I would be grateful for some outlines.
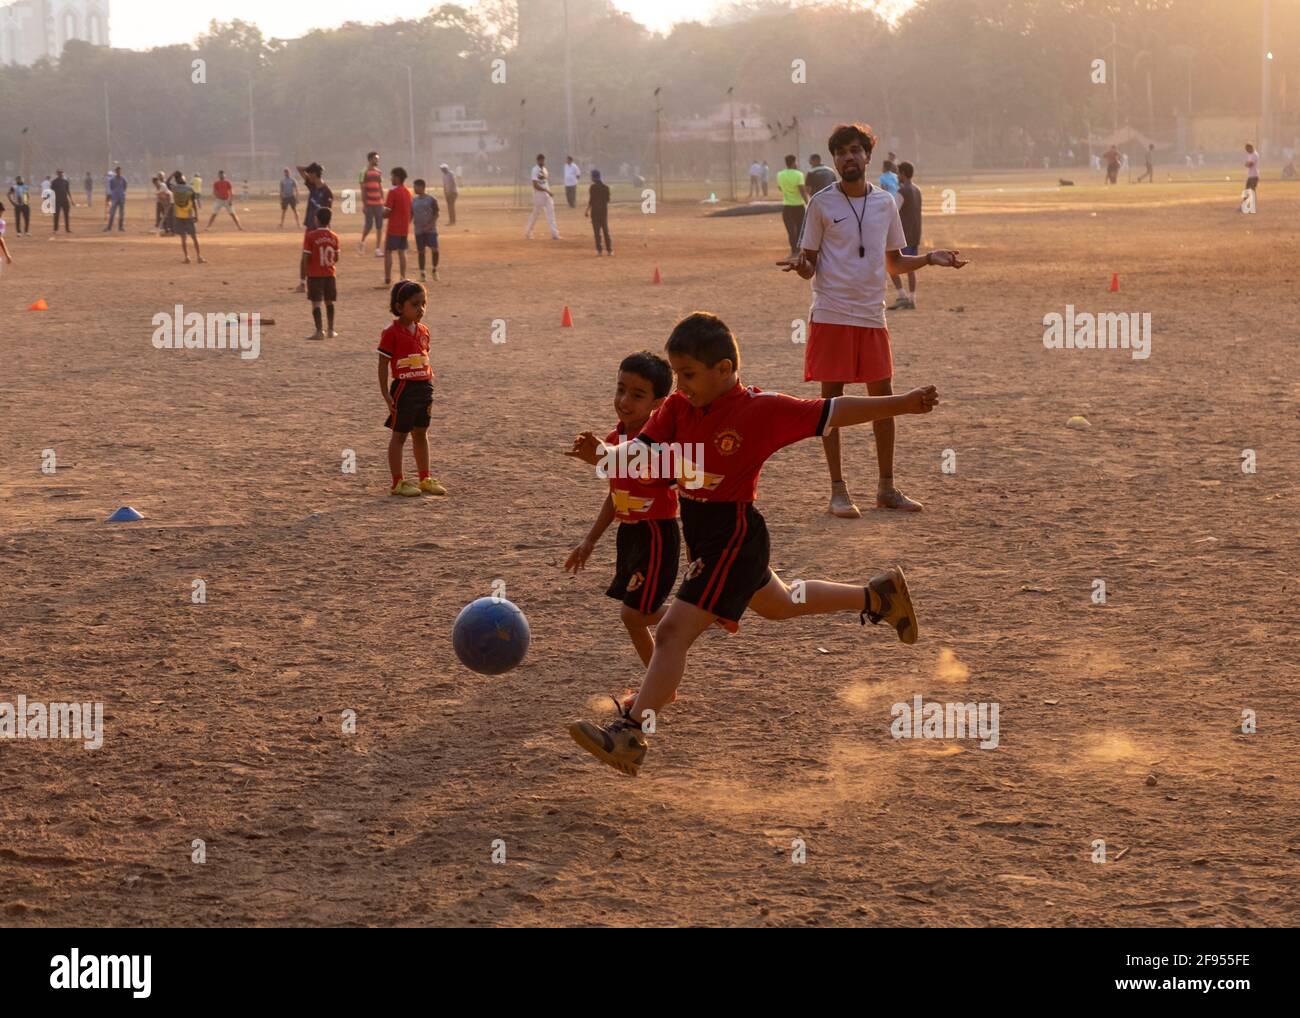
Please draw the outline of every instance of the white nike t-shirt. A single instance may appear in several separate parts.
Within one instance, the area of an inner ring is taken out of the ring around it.
[[[819,191],[808,202],[799,248],[820,252],[812,284],[813,299],[809,321],[872,328],[885,328],[884,308],[887,284],[885,252],[907,246],[897,204],[889,192],[871,185],[863,198],[849,198],[838,185]],[[860,244],[865,254],[859,258]]]
[[[532,170],[531,177],[532,181],[539,183],[543,189],[549,193],[549,175],[547,169],[541,166],[535,165]]]

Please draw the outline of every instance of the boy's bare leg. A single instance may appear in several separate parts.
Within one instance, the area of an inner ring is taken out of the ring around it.
[[[391,435],[388,447],[388,459],[391,476],[396,477],[402,475],[403,471],[402,467],[403,447],[405,442],[406,434],[394,430]]]
[[[621,610],[621,619],[643,664],[649,666],[655,646],[654,636],[649,632],[649,627],[658,623],[664,616],[666,609],[661,607],[657,612],[649,615],[644,614],[624,604]]]
[[[795,587],[787,586],[776,574],[750,601],[749,608],[764,618],[775,620],[783,620],[805,615],[822,614],[850,611],[869,616],[873,622],[885,622],[894,628],[903,642],[909,644],[916,642],[918,630],[916,617],[904,576],[896,566],[874,576],[866,585],[848,584],[820,580],[798,581]]]
[[[404,280],[407,278],[407,258],[405,249],[398,252],[399,258],[399,264],[400,278]]]
[[[413,453],[417,467],[422,476],[428,474],[430,467],[430,447],[426,428],[412,428],[411,432]]]
[[[893,417],[873,421],[873,426],[878,460],[879,478],[876,504],[878,508],[887,508],[908,511],[919,511],[923,508],[922,504],[904,495],[894,484],[893,476],[895,435],[895,425]],[[887,396],[893,394],[892,379],[885,379],[867,384],[868,394],[872,396]]]
[[[643,720],[643,712],[648,709],[659,710],[673,700],[684,671],[686,655],[694,641],[714,623],[716,616],[680,599],[675,598],[656,628],[653,652],[642,685],[630,712],[631,719],[640,724]]]
[[[392,251],[385,250],[384,255],[385,283],[387,285],[391,284],[392,256]]]

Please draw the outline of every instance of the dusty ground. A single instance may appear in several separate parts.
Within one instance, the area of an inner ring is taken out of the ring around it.
[[[299,237],[258,204],[243,236],[227,221],[203,238],[207,266],[179,265],[179,242],[148,236],[137,200],[130,233],[103,237],[78,208],[75,238],[9,240],[18,262],[0,275],[0,700],[102,700],[108,716],[102,749],[49,741],[0,741],[0,898],[5,923],[20,925],[447,924],[1294,925],[1300,896],[1297,627],[1300,495],[1296,303],[1300,189],[1267,181],[1257,216],[1236,213],[1236,183],[1044,189],[1045,179],[926,180],[926,245],[958,246],[974,260],[964,271],[926,270],[917,311],[891,315],[899,386],[936,382],[944,405],[899,427],[898,478],[925,513],[832,520],[818,442],[787,449],[766,468],[759,496],[783,576],[862,579],[887,562],[906,567],[921,614],[922,642],[909,649],[849,615],[778,624],[748,617],[739,636],[707,635],[635,781],[582,755],[563,730],[597,695],[637,680],[638,662],[603,589],[615,554],[611,531],[577,580],[558,568],[600,505],[601,485],[562,453],[576,429],[609,427],[614,369],[625,352],[661,345],[675,319],[696,307],[717,310],[741,337],[747,382],[811,396],[789,323],[807,312],[807,285],[772,268],[784,241],[777,217],[706,221],[695,206],[614,210],[615,259],[596,261],[581,214],[560,209],[564,241],[520,241],[524,214],[465,200],[459,227],[444,230],[444,281],[432,286],[435,471],[452,493],[446,501],[389,499],[373,348],[388,320],[378,261],[355,256],[359,217],[341,217],[340,340],[308,345],[309,310],[293,286]],[[499,579],[530,618],[535,642],[523,667],[496,679],[470,674],[452,656],[448,632],[458,609]],[[256,361],[217,351],[155,351],[151,317],[179,302],[192,310],[272,314]],[[1153,355],[1044,349],[1042,316],[1065,308],[1151,312]],[[891,738],[891,704],[925,699],[999,703],[1001,745]],[[865,501],[875,468],[866,428],[846,440],[850,476]],[[124,503],[148,517],[126,527],[99,522]],[[937,215],[943,186],[957,191],[957,214]],[[1257,712],[1258,733],[1234,734],[1245,708]],[[1106,840],[1111,862],[1090,862],[1094,839]],[[1106,580],[1108,604],[1091,604],[1094,578]],[[208,604],[191,604],[193,579],[206,581]],[[507,342],[490,342],[492,319],[507,321]],[[357,734],[341,733],[343,710],[357,711]],[[1256,450],[1257,474],[1242,473],[1242,450]],[[956,452],[956,475],[940,472],[943,450]],[[44,449],[56,451],[57,473],[40,472]],[[577,326],[558,328],[566,302]]]

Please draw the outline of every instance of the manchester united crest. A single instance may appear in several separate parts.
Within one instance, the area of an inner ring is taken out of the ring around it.
[[[714,439],[715,446],[722,455],[729,455],[737,451],[742,443],[742,438],[739,432],[732,428],[728,428],[716,433]]]

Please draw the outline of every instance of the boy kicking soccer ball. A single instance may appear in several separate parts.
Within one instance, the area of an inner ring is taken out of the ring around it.
[[[611,521],[618,518],[616,573],[606,595],[622,601],[621,618],[644,665],[650,664],[655,642],[649,628],[663,617],[663,605],[677,577],[680,541],[677,519],[678,499],[672,483],[624,475],[627,471],[614,470],[609,475],[609,492],[587,536],[570,554],[563,567],[576,575],[585,565],[594,548]],[[667,360],[647,350],[626,357],[619,367],[614,405],[619,425],[604,439],[607,446],[633,441],[652,413],[662,405],[672,389],[672,370]],[[566,455],[579,455],[576,449]]]
[[[791,589],[769,569],[769,539],[763,518],[753,504],[762,463],[784,446],[823,434],[829,428],[852,426],[899,415],[929,413],[939,401],[933,385],[900,395],[802,400],[741,385],[738,343],[728,327],[715,315],[697,312],[678,322],[665,347],[677,380],[677,390],[650,417],[635,439],[651,446],[702,449],[703,460],[689,486],[679,479],[683,530],[689,562],[682,585],[656,629],[654,650],[638,695],[612,724],[578,721],[568,728],[573,739],[587,752],[628,775],[637,774],[648,747],[642,725],[649,711],[657,712],[674,698],[690,647],[715,622],[734,633],[746,607],[771,620],[848,611],[859,613],[861,621],[887,622],[906,645],[916,642],[919,627],[903,572],[895,566],[872,577],[865,585],[812,580]],[[608,450],[589,431],[575,438],[573,454],[593,465],[606,456]]]

